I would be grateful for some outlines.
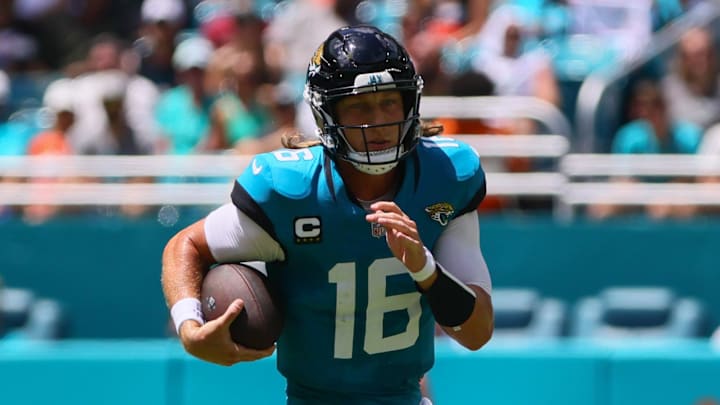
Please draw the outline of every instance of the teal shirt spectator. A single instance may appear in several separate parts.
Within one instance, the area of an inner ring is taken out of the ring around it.
[[[234,95],[226,94],[216,98],[206,98],[200,106],[194,103],[192,92],[185,86],[178,86],[165,92],[159,101],[155,114],[156,120],[170,144],[168,153],[181,155],[193,153],[209,132],[211,112],[217,102],[225,115],[230,117],[227,124],[226,135],[231,145],[242,139],[258,137],[264,133],[270,122],[269,113],[261,107],[246,108],[240,100]]]
[[[21,156],[26,155],[27,149],[31,139],[37,133],[39,129],[32,125],[22,122],[5,122],[0,124],[0,156]],[[15,210],[10,207],[4,206],[0,203],[0,222],[16,216]]]
[[[236,96],[230,93],[225,93],[218,97],[215,103],[221,110],[225,116],[230,117],[227,122],[226,135],[230,143],[234,144],[239,141],[245,139],[257,138],[267,132],[271,121],[270,114],[268,110],[258,104],[247,106]]]
[[[635,120],[621,127],[617,133],[612,146],[612,152],[620,154],[648,154],[675,153],[692,154],[696,153],[702,139],[702,129],[692,123],[681,121],[671,123],[670,136],[664,143],[659,140],[652,127],[646,120]]]
[[[655,0],[653,4],[652,17],[653,31],[657,31],[672,21],[684,14],[683,4],[678,0]]]
[[[192,92],[185,86],[177,86],[166,91],[161,97],[156,108],[155,116],[157,122],[170,143],[168,153],[173,154],[189,154],[193,152],[196,146],[203,138],[208,131],[210,124],[210,100],[206,100],[199,106],[194,103]]]
[[[31,125],[19,122],[7,122],[5,123],[0,123],[0,156],[21,156],[26,154],[29,143],[33,136],[37,133],[39,129]]]

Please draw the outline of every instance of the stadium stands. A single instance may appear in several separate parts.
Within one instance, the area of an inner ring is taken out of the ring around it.
[[[542,296],[538,290],[530,288],[494,288],[492,296],[495,319],[495,330],[492,339],[549,339],[563,337],[566,319],[566,305],[560,300]]]
[[[608,155],[612,135],[622,123],[628,88],[638,77],[670,69],[671,53],[683,34],[693,27],[709,27],[719,38],[720,4],[714,1],[654,1],[653,13],[665,7],[683,7],[682,13],[649,20],[657,31],[635,57],[619,61],[607,39],[570,31],[572,4],[646,6],[650,0],[520,0],[428,2],[444,8],[426,11],[406,0],[366,0],[356,15],[413,40],[406,17],[424,10],[436,20],[464,15],[452,6],[511,3],[534,11],[522,34],[535,37],[522,45],[524,51],[537,44],[551,55],[562,92],[560,107],[531,97],[458,97],[432,83],[448,59],[422,73],[427,82],[420,109],[424,118],[482,119],[493,123],[509,118],[526,118],[539,123],[537,133],[461,137],[477,149],[487,173],[488,195],[510,199],[541,198],[553,205],[533,217],[516,204],[497,215],[481,216],[483,247],[494,282],[495,334],[491,344],[477,352],[460,351],[452,341],[438,341],[436,365],[430,377],[430,390],[436,404],[500,404],[607,405],[720,403],[720,351],[706,344],[711,330],[720,328],[717,261],[720,184],[696,180],[720,177],[718,155]],[[238,401],[238,381],[242,381],[243,400],[253,403],[284,403],[284,382],[275,369],[275,358],[225,369],[191,358],[169,336],[167,312],[158,287],[159,257],[163,244],[178,229],[228,199],[232,180],[250,161],[251,155],[195,149],[187,156],[170,156],[161,148],[147,156],[59,156],[38,158],[23,156],[32,137],[52,122],[42,103],[44,91],[55,79],[76,77],[91,73],[82,54],[102,27],[123,38],[123,69],[139,62],[141,73],[167,74],[160,87],[178,85],[173,67],[162,63],[183,36],[202,33],[200,14],[210,6],[247,2],[183,0],[182,4],[199,6],[171,19],[186,31],[174,38],[166,38],[167,18],[156,17],[157,25],[135,31],[142,1],[100,2],[15,2],[17,9],[59,3],[45,18],[5,14],[10,21],[0,32],[0,156],[0,170],[0,275],[12,285],[0,290],[0,404],[164,403],[183,404]],[[616,204],[633,207],[659,203],[716,209],[685,220],[650,221],[646,216],[627,216],[606,221],[589,218],[582,211],[595,204]],[[3,35],[19,26],[46,36],[38,39],[45,64],[4,59],[14,47]],[[36,204],[71,207],[46,222],[32,223],[15,209]],[[264,25],[294,1],[255,0],[255,19]],[[248,24],[246,9],[236,23],[242,48],[263,51]],[[525,172],[500,171],[492,162],[519,157],[542,163]],[[127,203],[153,206],[148,215],[129,218],[114,214]],[[469,36],[448,43],[461,51],[471,49],[475,33],[463,30]],[[266,54],[280,64],[306,65],[305,59]],[[301,94],[303,77],[254,79],[300,83],[294,93]],[[619,176],[637,179],[631,186],[612,182]],[[666,176],[682,177],[680,182],[657,181]],[[421,14],[416,22],[428,25],[429,17]],[[286,34],[309,42],[309,35]],[[145,104],[139,109],[151,116],[152,109]],[[43,182],[63,176],[67,182]],[[470,61],[475,54],[457,56]]]
[[[5,288],[0,289],[0,340],[16,339],[31,340],[55,340],[67,337],[67,320],[61,305],[58,301],[51,299],[38,297],[32,290],[24,288]]]
[[[700,337],[703,329],[703,308],[699,300],[691,297],[681,297],[669,288],[646,286],[648,287],[609,287],[596,296],[583,298],[577,304],[573,318],[571,333],[574,337],[593,338],[644,337],[685,338]]]

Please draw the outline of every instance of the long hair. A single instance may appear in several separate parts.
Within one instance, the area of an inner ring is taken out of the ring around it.
[[[717,90],[717,76],[720,71],[714,39],[711,32],[706,29],[700,28],[694,28],[685,33],[676,48],[675,56],[671,63],[671,67],[690,89],[696,94],[707,96],[713,96]],[[706,54],[708,69],[705,75],[699,76],[694,73],[692,65],[694,62],[687,53],[693,51],[697,52],[703,50]]]
[[[316,137],[310,138],[305,137],[303,134],[297,133],[285,134],[282,137],[282,146],[289,149],[300,149],[319,145],[322,143],[320,139]],[[429,122],[421,121],[421,129],[422,133],[421,136],[428,137],[439,135],[443,132],[443,125],[433,122]]]

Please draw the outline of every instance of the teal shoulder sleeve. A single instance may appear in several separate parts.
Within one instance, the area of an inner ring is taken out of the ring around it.
[[[422,164],[421,170],[426,173],[425,176],[429,177],[436,186],[440,195],[445,194],[454,195],[459,208],[458,216],[475,209],[484,198],[486,194],[486,179],[478,153],[469,145],[461,141],[452,138],[439,136],[435,137],[422,138],[419,148]]]
[[[270,201],[275,195],[291,199],[300,199],[306,197],[312,190],[312,184],[311,179],[320,166],[322,155],[322,149],[317,147],[302,149],[283,149],[258,155],[254,158],[242,174],[237,178],[237,183],[244,188],[252,199],[261,204]]]

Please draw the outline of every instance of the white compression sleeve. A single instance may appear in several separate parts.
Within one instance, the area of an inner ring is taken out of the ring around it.
[[[477,285],[490,295],[492,290],[491,277],[480,247],[480,237],[477,211],[473,211],[452,220],[439,238],[433,250],[433,254],[437,262],[441,264],[446,271],[464,283]]]
[[[209,248],[214,258],[219,262],[260,261],[267,262],[284,260],[284,253],[279,243],[255,222],[231,203],[219,207],[211,212],[206,218],[204,226],[205,234]]]

